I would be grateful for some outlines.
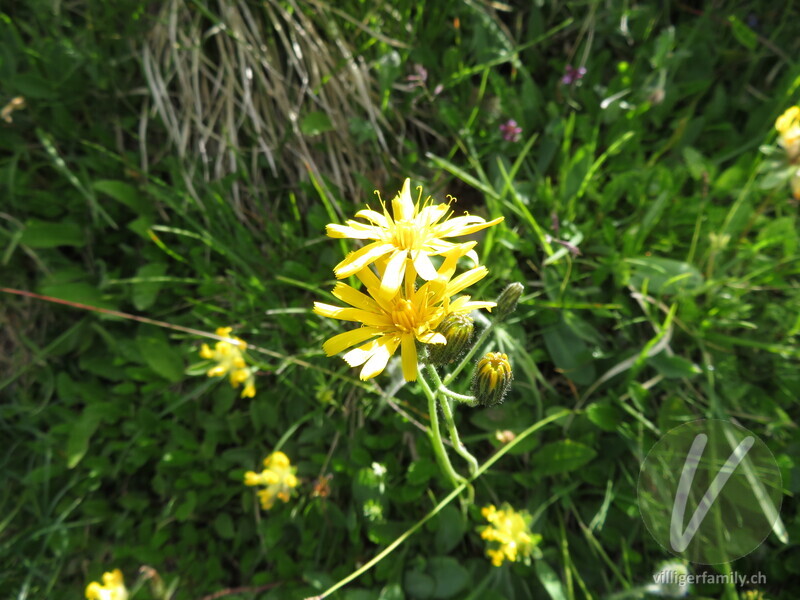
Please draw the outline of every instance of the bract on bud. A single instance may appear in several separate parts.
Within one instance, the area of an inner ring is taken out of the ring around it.
[[[474,320],[466,313],[451,313],[437,327],[436,332],[441,333],[447,340],[447,344],[428,344],[428,358],[430,363],[436,365],[445,365],[453,362],[459,358],[469,346],[474,332]]]
[[[501,402],[509,388],[513,377],[512,370],[506,354],[497,352],[495,353],[489,352],[477,364],[472,382],[472,393],[480,406],[491,407]]]
[[[497,299],[497,306],[495,310],[494,317],[495,322],[500,322],[504,320],[515,311],[519,300],[524,289],[524,287],[521,283],[515,282],[506,286]]]

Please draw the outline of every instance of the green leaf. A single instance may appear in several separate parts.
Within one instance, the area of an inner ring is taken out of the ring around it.
[[[434,578],[424,572],[416,570],[407,571],[404,576],[404,589],[414,598],[420,600],[426,600],[432,598],[436,585]]]
[[[39,288],[39,292],[43,295],[100,308],[114,309],[115,306],[103,299],[103,295],[97,288],[90,284],[85,282],[70,282],[44,285]]]
[[[453,558],[445,556],[431,557],[428,562],[428,570],[432,575],[435,582],[432,598],[441,599],[448,599],[453,597],[467,587],[470,579],[470,573]]]
[[[113,180],[99,180],[92,183],[92,188],[97,191],[107,195],[128,207],[134,212],[139,215],[149,215],[153,213],[153,203],[143,198],[138,189],[125,182]]]
[[[661,352],[656,355],[648,358],[648,362],[659,371],[660,374],[667,378],[690,378],[703,372],[695,363],[680,356],[674,355],[669,355],[665,352]]]
[[[383,588],[377,600],[405,600],[405,595],[399,583],[391,583]]]
[[[62,223],[48,222],[32,219],[27,222],[20,239],[21,243],[32,248],[50,248],[62,246],[82,247],[86,241],[81,227],[75,223],[67,221]]]
[[[593,459],[597,455],[595,450],[583,444],[570,440],[561,440],[543,446],[533,457],[531,463],[535,472],[541,476],[545,476],[569,472],[579,468]]]
[[[615,431],[622,420],[622,414],[620,410],[609,401],[600,401],[589,405],[586,409],[586,413],[589,420],[598,427],[606,431]]]
[[[235,533],[232,518],[228,513],[219,513],[214,520],[214,527],[219,536],[225,539],[232,539]]]
[[[183,378],[184,364],[180,354],[169,343],[161,332],[156,330],[145,334],[141,328],[136,341],[139,350],[145,363],[157,374],[172,382],[177,382]]]
[[[407,474],[407,481],[412,485],[421,485],[426,483],[438,472],[438,468],[434,462],[424,458],[413,462],[409,467]]]
[[[149,308],[155,301],[163,283],[159,281],[150,282],[146,281],[140,281],[133,284],[132,293],[132,298],[134,306],[140,311]],[[138,268],[136,275],[136,279],[145,280],[149,278],[154,278],[161,277],[166,273],[167,267],[165,263],[151,263]]]
[[[179,521],[184,521],[190,517],[197,503],[197,495],[193,490],[189,490],[184,501],[179,505],[175,511],[175,518]]]
[[[750,50],[755,50],[758,40],[757,34],[753,30],[734,15],[730,15],[728,18],[728,22],[730,23],[732,32],[735,38],[743,45]]]
[[[696,291],[704,284],[704,278],[697,268],[685,262],[672,259],[652,256],[645,256],[627,259],[633,266],[630,278],[630,284],[638,289],[642,289],[646,280],[648,291],[657,294],[671,294],[683,291]]]
[[[567,596],[562,583],[553,569],[543,560],[537,560],[535,563],[535,568],[538,579],[549,595],[552,600],[566,600]]]
[[[80,418],[71,425],[67,442],[67,467],[70,469],[74,468],[82,459],[88,450],[91,438],[96,431],[100,423],[100,416],[93,405],[89,405],[84,410]]]
[[[334,127],[329,117],[326,113],[319,111],[314,111],[305,116],[300,123],[300,129],[303,134],[307,136],[312,137],[334,129]]]
[[[682,154],[690,174],[694,180],[700,180],[708,170],[706,162],[701,153],[694,148],[689,146],[682,148]]]
[[[558,324],[544,330],[543,335],[545,344],[556,367],[563,371],[564,376],[581,385],[591,384],[596,378],[596,372],[592,357],[586,344],[562,319]]]
[[[440,554],[447,554],[457,546],[462,539],[466,531],[466,525],[463,514],[452,505],[448,505],[441,510],[437,516],[435,522],[438,526],[435,537],[435,545],[436,551]]]

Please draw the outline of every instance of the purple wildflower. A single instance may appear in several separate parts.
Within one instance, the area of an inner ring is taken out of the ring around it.
[[[414,74],[408,76],[406,80],[420,86],[424,86],[426,82],[428,77],[428,73],[426,69],[420,64],[416,64],[413,66]]]
[[[499,127],[503,135],[503,137],[506,141],[515,142],[519,140],[520,135],[522,132],[522,128],[518,126],[516,120],[510,119],[505,123],[501,124]]]
[[[584,77],[587,72],[586,67],[580,67],[576,69],[571,65],[567,65],[565,70],[565,74],[561,77],[561,82],[566,85],[571,85],[580,80]]]

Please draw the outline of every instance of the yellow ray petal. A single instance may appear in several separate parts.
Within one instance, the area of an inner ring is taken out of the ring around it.
[[[428,256],[425,252],[418,251],[413,258],[414,267],[421,278],[427,281],[434,279],[438,276],[436,269]]]
[[[406,381],[415,381],[417,377],[417,355],[415,337],[411,334],[403,334],[402,339],[401,357],[403,375]]]
[[[497,224],[503,221],[505,217],[499,217],[491,221],[487,222],[482,218],[474,215],[468,215],[451,219],[443,223],[437,227],[436,232],[437,237],[447,237],[467,235]]]
[[[416,337],[420,342],[428,344],[447,344],[447,339],[443,334],[436,332],[432,331],[428,331]]]
[[[456,277],[449,282],[447,286],[447,295],[452,296],[460,292],[466,288],[476,283],[485,277],[488,273],[488,269],[484,266],[478,266]]]
[[[395,251],[386,265],[381,282],[379,293],[383,298],[390,299],[396,295],[400,287],[406,269],[407,251]]]
[[[381,308],[375,300],[346,284],[338,282],[332,291],[333,296],[354,307],[377,313],[381,313]]]
[[[346,225],[332,224],[326,225],[326,232],[329,237],[336,238],[367,239],[373,239],[378,240],[381,236],[381,230],[373,226],[367,225],[350,220]]]
[[[382,228],[388,228],[388,219],[383,215],[375,211],[368,209],[364,209],[357,212],[355,216],[361,218],[365,219],[377,225]]]
[[[374,242],[350,254],[333,269],[338,279],[347,277],[354,274],[379,258],[393,250],[394,246],[391,244],[380,242]]]
[[[366,362],[371,357],[377,346],[379,340],[375,339],[359,347],[352,350],[343,355],[343,359],[352,367],[360,366]]]
[[[323,349],[327,356],[333,356],[352,346],[360,343],[381,334],[381,329],[373,327],[362,327],[335,335],[323,343]]]
[[[398,194],[392,201],[393,215],[395,221],[402,220],[413,220],[416,210],[410,194],[410,179],[406,177],[401,190]]]
[[[383,337],[378,343],[374,351],[361,370],[360,377],[363,381],[374,377],[383,371],[388,361],[394,353],[399,343],[399,339]]]
[[[314,312],[319,315],[342,320],[353,321],[373,326],[386,326],[392,324],[389,316],[382,313],[378,314],[355,308],[344,308],[319,302],[315,302],[314,307]]]
[[[426,226],[431,226],[438,222],[449,210],[449,206],[445,204],[439,204],[437,205],[432,205],[424,207],[416,217],[417,222]]]

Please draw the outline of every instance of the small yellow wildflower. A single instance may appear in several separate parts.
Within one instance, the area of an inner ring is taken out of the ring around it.
[[[363,365],[360,375],[362,381],[374,377],[382,372],[397,348],[401,348],[403,375],[408,382],[416,379],[418,361],[416,343],[437,344],[446,343],[446,338],[435,330],[444,318],[450,313],[466,313],[479,308],[492,309],[494,302],[470,301],[470,296],[462,296],[451,302],[450,298],[483,278],[488,272],[484,266],[474,268],[453,278],[459,258],[474,247],[473,241],[446,251],[444,261],[438,270],[436,279],[425,283],[418,290],[415,286],[416,270],[410,260],[405,270],[405,286],[390,298],[381,294],[381,281],[369,267],[357,272],[356,276],[366,288],[369,296],[343,283],[338,283],[331,293],[352,307],[343,307],[315,302],[314,313],[332,318],[363,323],[362,327],[336,335],[325,342],[323,348],[327,355],[331,356],[362,342],[368,342],[346,353],[343,358],[352,367]]]
[[[526,511],[515,512],[508,504],[504,504],[499,511],[493,504],[482,509],[482,514],[490,524],[482,528],[481,537],[491,543],[486,553],[494,566],[500,566],[506,560],[513,562],[521,559],[527,562],[542,537],[537,534],[532,534],[529,529],[531,518]]]
[[[110,572],[106,572],[102,575],[103,585],[96,582],[91,582],[87,587],[85,593],[87,600],[127,600],[128,596],[128,591],[125,586],[122,573],[118,568]]]
[[[231,336],[232,327],[221,327],[216,330],[216,335],[234,340],[232,341],[218,341],[213,350],[206,344],[202,345],[200,352],[202,358],[217,361],[217,365],[209,369],[207,373],[208,377],[221,377],[228,374],[231,385],[235,389],[244,384],[241,396],[251,398],[255,396],[255,388],[253,370],[247,367],[242,351],[247,348],[247,344],[239,338]]]
[[[434,204],[429,196],[420,206],[421,193],[415,205],[410,194],[410,179],[406,178],[400,192],[392,201],[392,217],[384,206],[383,214],[369,209],[359,211],[356,216],[370,223],[348,220],[345,225],[331,224],[327,226],[327,234],[334,238],[369,239],[375,241],[350,254],[333,269],[338,279],[353,275],[381,258],[386,261],[380,289],[381,296],[392,298],[401,287],[407,265],[411,263],[423,280],[430,281],[437,278],[437,272],[429,256],[439,256],[463,244],[454,244],[443,239],[470,234],[501,222],[503,217],[487,222],[481,217],[469,215],[451,218],[450,204]],[[470,252],[470,256],[477,264],[477,254]]]
[[[293,488],[297,486],[296,468],[291,466],[289,458],[283,452],[277,451],[266,457],[263,462],[265,469],[259,473],[252,471],[245,472],[244,485],[251,486],[263,485],[267,487],[257,492],[263,508],[267,510],[271,509],[274,505],[276,498],[288,503]]]
[[[775,127],[779,134],[779,143],[785,150],[790,161],[800,157],[800,106],[793,106],[788,109],[776,120]]]

